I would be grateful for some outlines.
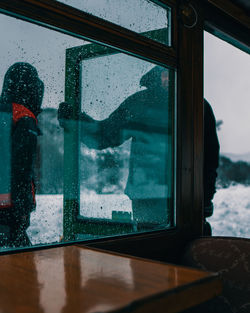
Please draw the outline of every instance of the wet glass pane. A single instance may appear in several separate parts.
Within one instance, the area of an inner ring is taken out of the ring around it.
[[[76,48],[78,57],[82,55],[79,65],[80,78],[79,87],[81,110],[79,128],[80,137],[79,158],[80,207],[79,212],[81,222],[88,224],[98,219],[109,224],[110,232],[114,234],[125,232],[151,230],[161,228],[169,228],[174,226],[174,136],[175,74],[172,70],[155,65],[101,46],[94,44],[88,47]],[[93,235],[106,234],[105,226],[97,233],[89,231]],[[121,223],[120,227],[114,228],[116,223]],[[75,52],[72,48],[68,57]]]
[[[110,48],[80,40],[45,28],[0,14],[0,31],[2,42],[0,69],[0,128],[1,147],[0,214],[0,248],[5,249],[91,238],[173,227],[175,216],[175,72],[118,52]]]
[[[3,210],[11,204],[11,141],[12,119],[12,115],[10,111],[9,106],[2,104],[0,111],[0,141],[2,144],[1,148],[0,163],[0,210]]]
[[[171,10],[167,6],[162,7],[149,0],[84,0],[86,1],[78,0],[61,0],[59,1],[98,17],[104,19],[138,33],[146,33],[143,35],[154,40],[170,46],[171,44]]]
[[[14,247],[29,245],[59,242],[63,236],[63,157],[64,153],[63,142],[63,130],[59,125],[57,118],[57,111],[59,103],[64,100],[65,72],[65,52],[67,48],[78,45],[82,45],[83,41],[25,22],[0,14],[0,33],[2,44],[2,49],[0,53],[0,136],[1,140],[0,177],[0,244],[1,248],[13,246]],[[40,103],[42,112],[38,115]]]

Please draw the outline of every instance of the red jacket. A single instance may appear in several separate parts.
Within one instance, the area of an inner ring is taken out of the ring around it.
[[[38,130],[37,125],[37,120],[34,114],[26,107],[20,104],[12,103],[12,110],[8,113],[12,114],[12,121],[10,137],[10,157],[11,177],[6,179],[6,184],[9,178],[9,192],[0,193],[0,210],[11,208],[23,215],[31,212],[35,207],[35,193],[33,172],[36,150]],[[5,160],[7,165],[8,160]]]

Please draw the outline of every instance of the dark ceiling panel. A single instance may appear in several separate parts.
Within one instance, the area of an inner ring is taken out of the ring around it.
[[[246,11],[250,16],[250,0],[231,0],[232,2],[240,7]]]

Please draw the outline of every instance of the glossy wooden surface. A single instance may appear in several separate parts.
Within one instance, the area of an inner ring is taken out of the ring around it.
[[[122,256],[77,246],[64,247],[0,256],[0,312],[8,313],[35,312],[39,313],[76,312],[120,312],[124,310],[131,312],[177,312],[206,300],[212,297],[220,292],[221,285],[218,277],[214,274],[182,267],[155,262],[143,259]]]

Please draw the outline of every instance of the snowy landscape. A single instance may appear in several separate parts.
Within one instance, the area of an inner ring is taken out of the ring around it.
[[[250,237],[250,187],[239,184],[228,188],[218,190],[214,198],[214,213],[212,217],[208,219],[212,227],[213,232],[213,236],[223,236]],[[37,208],[31,217],[31,224],[28,230],[29,235],[33,244],[55,243],[59,241],[63,234],[63,213],[62,209],[63,195],[37,195]],[[131,212],[131,207],[130,200],[124,195],[98,195],[93,193],[89,195],[84,194],[84,201],[81,201],[81,215],[89,217],[111,218],[112,210]]]
[[[219,189],[215,195],[213,203],[214,203],[214,213],[212,217],[208,219],[212,227],[213,232],[213,236],[232,236],[248,238],[250,237],[250,186],[246,186],[238,184],[224,189]]]
[[[208,219],[212,226],[213,231],[213,235],[226,236],[250,237],[250,182],[249,123],[249,98],[250,94],[248,74],[250,67],[250,60],[249,55],[218,38],[206,32],[204,34],[204,95],[211,105],[217,122],[222,123],[217,129],[221,155],[217,181],[218,187],[213,201],[214,205],[214,213],[212,217]]]

